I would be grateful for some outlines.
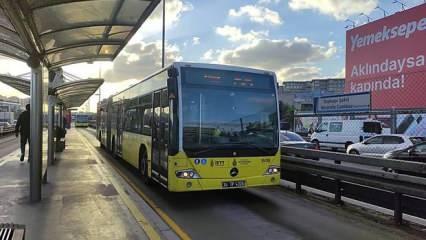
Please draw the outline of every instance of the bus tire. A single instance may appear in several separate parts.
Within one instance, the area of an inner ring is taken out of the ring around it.
[[[148,158],[146,148],[143,146],[141,146],[139,152],[139,171],[141,175],[142,179],[145,184],[150,184],[151,182],[151,180],[149,176],[148,175]]]

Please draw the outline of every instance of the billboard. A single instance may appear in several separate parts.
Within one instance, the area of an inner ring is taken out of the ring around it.
[[[425,64],[426,46],[426,3],[418,6],[402,12],[399,12],[387,17],[350,30],[346,32],[346,72],[345,93],[350,93],[371,92],[372,102],[372,109],[413,108],[426,108],[426,68]]]
[[[314,105],[314,109],[315,113],[326,113],[349,112],[366,112],[371,110],[371,99],[370,92],[366,92],[364,93],[357,93],[337,95],[331,96],[327,96],[315,98]]]

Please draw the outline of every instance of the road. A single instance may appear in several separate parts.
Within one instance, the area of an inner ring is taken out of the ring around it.
[[[93,130],[80,130],[83,135],[96,149],[103,158],[126,174],[132,182],[152,200],[182,228],[194,239],[313,239],[343,239],[347,240],[356,239],[423,239],[406,233],[396,228],[377,223],[364,217],[360,214],[345,210],[329,203],[298,195],[292,191],[279,187],[262,188],[243,190],[195,192],[189,193],[171,193],[155,184],[148,186],[141,181],[136,171],[124,162],[111,158],[104,150],[100,149]]]
[[[13,135],[9,136],[7,136],[0,138],[0,158],[4,157],[5,156],[19,148],[19,138],[17,138]]]

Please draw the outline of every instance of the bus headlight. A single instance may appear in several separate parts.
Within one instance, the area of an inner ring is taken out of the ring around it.
[[[264,175],[269,175],[276,174],[280,173],[280,167],[278,166],[270,166],[266,171]]]
[[[200,177],[198,173],[194,170],[193,169],[189,169],[187,170],[182,170],[176,171],[176,177],[180,178],[191,179],[199,179]]]

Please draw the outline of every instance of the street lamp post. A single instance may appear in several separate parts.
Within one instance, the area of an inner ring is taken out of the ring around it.
[[[384,17],[388,16],[387,15],[387,14],[386,10],[382,8],[379,6],[378,5],[375,9],[381,10],[383,13]]]
[[[165,1],[167,0],[163,0],[163,15],[162,32],[162,68],[164,68],[165,64],[165,6],[166,8]]]
[[[397,3],[400,4],[403,11],[405,10],[406,4],[398,0],[394,0],[393,3]]]
[[[365,16],[367,19],[368,24],[371,20],[371,18],[367,15],[363,13],[360,13],[359,16]]]
[[[347,19],[346,18],[345,22],[349,22],[349,26],[348,24],[345,28],[349,28],[350,27],[355,28],[355,22],[353,20]]]

